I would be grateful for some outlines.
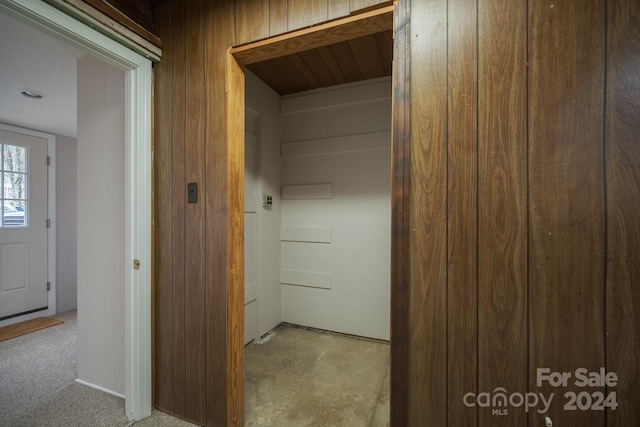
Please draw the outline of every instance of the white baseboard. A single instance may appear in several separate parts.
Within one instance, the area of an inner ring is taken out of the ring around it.
[[[126,398],[125,395],[105,388],[94,384],[89,383],[80,379],[75,379],[75,382],[101,391],[115,396],[124,399]]]

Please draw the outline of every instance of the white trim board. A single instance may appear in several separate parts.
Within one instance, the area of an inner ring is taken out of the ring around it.
[[[11,318],[0,322],[1,327],[44,316],[52,316],[57,313],[56,306],[56,297],[57,293],[56,282],[56,191],[56,170],[55,165],[56,159],[55,155],[56,139],[55,135],[32,130],[0,123],[0,129],[11,132],[41,138],[47,140],[47,154],[50,158],[51,163],[48,168],[47,173],[48,186],[47,193],[47,217],[51,222],[52,226],[47,229],[47,257],[48,261],[47,270],[47,280],[51,285],[48,295],[48,309]]]
[[[0,0],[0,9],[30,25],[87,52],[119,69],[125,70],[127,75],[126,114],[126,187],[125,196],[126,218],[125,253],[123,259],[126,268],[125,289],[125,393],[126,397],[125,410],[129,420],[140,420],[150,415],[151,409],[151,83],[151,61],[45,2],[32,0]],[[140,260],[140,270],[133,270],[133,259]]]
[[[88,382],[77,378],[75,380],[76,383],[101,391],[112,395],[126,400],[126,396],[122,394],[94,384]]]
[[[362,151],[385,149],[391,150],[391,134],[389,131],[379,132],[332,137],[312,140],[283,142],[281,145],[281,156],[282,158],[332,154],[349,152]]]

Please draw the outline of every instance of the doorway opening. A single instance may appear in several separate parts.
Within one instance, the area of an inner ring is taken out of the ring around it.
[[[150,414],[151,406],[151,220],[151,61],[67,14],[43,2],[24,3],[19,1],[3,0],[0,4],[2,11],[93,55],[126,73],[125,184],[123,199],[125,210],[125,247],[122,261],[125,274],[125,397],[126,414],[130,419],[139,420]],[[133,269],[134,259],[139,260],[138,269]]]
[[[386,37],[385,31],[394,31],[398,36],[391,43],[394,58],[392,86],[393,90],[393,120],[390,140],[394,141],[391,151],[391,163],[394,169],[391,175],[392,201],[391,224],[392,228],[391,251],[391,287],[391,324],[392,382],[392,395],[398,403],[402,404],[404,397],[404,387],[394,387],[394,372],[401,372],[393,366],[398,365],[406,354],[402,340],[394,339],[394,333],[402,323],[401,319],[393,318],[399,314],[395,309],[403,293],[393,289],[403,286],[406,269],[404,265],[404,251],[396,251],[402,244],[406,231],[406,224],[403,220],[406,203],[404,189],[406,185],[404,155],[408,143],[406,121],[406,108],[404,91],[407,87],[406,52],[406,41],[404,37],[406,14],[406,8],[400,8],[402,13],[397,13],[396,22],[397,28],[393,30],[394,5],[371,12],[375,16],[364,14],[358,18],[372,19],[366,23],[357,22],[358,16],[345,19],[346,26],[336,31],[332,28],[318,27],[231,49],[227,69],[227,82],[231,87],[228,107],[228,141],[242,140],[243,130],[232,124],[240,122],[237,115],[245,97],[243,82],[245,76],[240,66],[244,66],[257,74],[276,91],[283,90],[283,83],[292,83],[292,93],[305,86],[303,81],[312,79],[278,78],[281,73],[275,68],[277,63],[301,64],[295,59],[282,58],[290,54],[307,55],[307,59],[321,56],[317,50],[328,50],[327,46],[361,37],[357,30],[377,25],[377,29],[371,32],[379,40]],[[396,412],[401,415],[393,416],[394,406],[392,398],[391,411],[391,419],[402,420],[402,408],[396,404]],[[241,295],[240,287],[245,284],[229,283],[230,288]],[[395,375],[395,381],[402,386],[403,378]],[[312,191],[327,192],[328,188],[316,188]],[[338,22],[334,24],[339,28],[342,23]],[[235,254],[236,260],[243,254]],[[316,52],[311,54],[305,53],[311,50]],[[233,313],[242,312],[234,308]],[[315,83],[320,83],[316,75]],[[239,347],[233,347],[233,351],[237,351]]]

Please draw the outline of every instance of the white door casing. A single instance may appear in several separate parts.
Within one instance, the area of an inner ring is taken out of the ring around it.
[[[25,0],[0,0],[0,9],[29,24],[69,43],[126,72],[126,88],[125,171],[125,253],[123,257],[126,272],[125,277],[125,413],[130,420],[140,420],[150,415],[151,406],[151,104],[152,65],[151,61],[115,40],[99,32],[77,19],[41,1]],[[138,267],[134,269],[134,258]]]
[[[257,171],[257,136],[249,132],[245,132],[245,162],[244,227],[244,266],[245,288],[245,320],[244,343],[246,344],[254,339],[259,338],[258,325],[258,256],[257,252],[258,238],[257,197],[258,182]]]
[[[5,212],[4,227],[0,227],[0,318],[22,314],[38,310],[39,315],[47,314],[48,303],[47,276],[47,163],[47,139],[4,130],[0,130],[0,142],[2,146],[15,147],[25,156],[25,164],[20,168],[19,179],[23,180],[25,202],[18,203],[23,210],[12,209],[12,201],[4,201]],[[3,182],[9,185],[10,173],[5,170]],[[7,187],[5,191],[7,196],[11,196]]]

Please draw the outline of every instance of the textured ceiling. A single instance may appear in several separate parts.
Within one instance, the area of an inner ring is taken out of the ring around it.
[[[50,133],[72,137],[76,137],[77,95],[77,59],[85,54],[83,52],[0,12],[0,122]],[[43,95],[43,100],[31,100],[19,94],[25,90],[35,91]]]

